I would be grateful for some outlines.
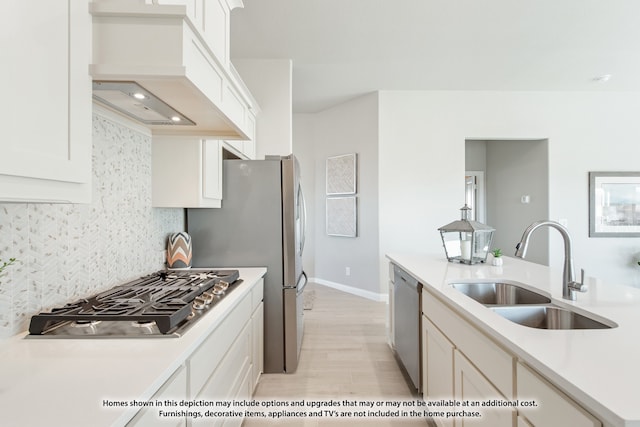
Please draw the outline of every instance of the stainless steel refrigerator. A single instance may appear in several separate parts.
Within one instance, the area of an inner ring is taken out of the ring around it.
[[[245,267],[266,266],[267,270],[264,283],[264,373],[296,372],[303,335],[303,291],[307,281],[302,264],[302,255],[305,239],[305,214],[304,199],[300,183],[300,172],[297,159],[293,155],[285,157],[270,157],[264,160],[223,160],[223,196],[222,207],[218,209],[187,209],[187,231],[192,236],[193,267]]]

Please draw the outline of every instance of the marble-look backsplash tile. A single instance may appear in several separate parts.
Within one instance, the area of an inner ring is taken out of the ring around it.
[[[0,337],[7,337],[27,329],[31,315],[80,297],[87,296],[143,274],[163,268],[162,256],[168,233],[184,230],[184,210],[151,208],[151,138],[98,114],[93,114],[93,195],[91,204],[34,204],[14,203],[0,204],[0,259],[18,258],[19,262],[6,269],[0,279]]]

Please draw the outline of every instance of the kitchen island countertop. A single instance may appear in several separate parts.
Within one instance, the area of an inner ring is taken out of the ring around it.
[[[2,424],[27,427],[46,426],[124,426],[138,411],[140,407],[116,407],[104,405],[104,401],[145,401],[151,398],[161,386],[226,317],[231,311],[252,289],[266,272],[266,268],[239,268],[239,274],[243,282],[196,323],[180,338],[71,339],[25,338],[26,332],[0,342],[0,419]]]
[[[601,420],[605,426],[640,427],[640,395],[637,390],[640,380],[640,289],[606,283],[588,276],[585,280],[590,289],[585,293],[578,293],[576,302],[562,299],[562,272],[548,267],[515,258],[505,257],[503,267],[495,267],[487,264],[469,265],[450,263],[441,256],[391,254],[387,256],[392,262],[410,273],[446,304],[525,363],[534,368]],[[617,324],[616,328],[593,330],[546,330],[530,328],[511,322],[454,289],[450,284],[455,281],[469,281],[495,279],[520,283],[550,297],[553,303],[571,308],[582,313],[591,313],[591,317],[607,319]]]

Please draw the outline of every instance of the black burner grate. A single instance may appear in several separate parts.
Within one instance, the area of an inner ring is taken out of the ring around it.
[[[239,275],[237,270],[211,271],[203,272],[158,272],[116,287],[86,299],[82,299],[46,313],[41,313],[32,317],[29,329],[30,334],[41,335],[63,323],[72,322],[113,321],[144,322],[155,322],[162,335],[168,333],[192,314],[192,301],[198,296],[212,287],[221,280],[231,283],[237,280]]]

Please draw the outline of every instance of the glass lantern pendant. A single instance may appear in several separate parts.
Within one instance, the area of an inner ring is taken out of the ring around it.
[[[469,219],[469,212],[472,210],[465,204],[461,209],[461,220],[455,221],[439,228],[446,256],[448,261],[467,264],[474,264],[486,261],[495,229],[491,227]]]

